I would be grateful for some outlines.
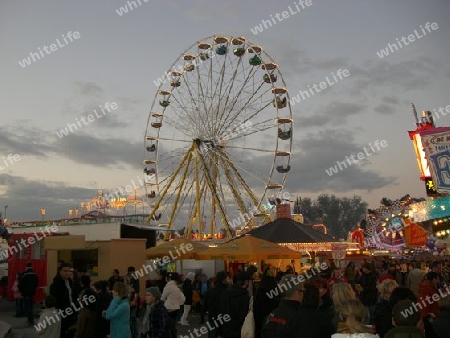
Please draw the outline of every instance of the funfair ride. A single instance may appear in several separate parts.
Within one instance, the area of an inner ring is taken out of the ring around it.
[[[242,219],[242,226],[252,226],[267,218],[269,214],[262,207],[266,200],[282,191],[290,166],[293,126],[293,122],[288,91],[278,66],[262,47],[251,43],[245,37],[211,36],[194,43],[177,58],[166,74],[168,79],[159,86],[149,112],[145,139],[144,170],[146,177],[147,197],[152,210],[147,222],[169,228],[185,228],[187,237],[195,231],[198,238],[213,238],[219,230],[225,231],[226,236],[231,236],[236,223],[232,220]],[[161,216],[159,220],[154,219],[154,215]]]

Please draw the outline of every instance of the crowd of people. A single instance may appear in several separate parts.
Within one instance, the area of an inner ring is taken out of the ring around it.
[[[188,319],[193,307],[201,315],[199,324],[203,324],[210,338],[247,338],[240,332],[251,330],[255,338],[299,337],[306,338],[342,338],[347,337],[370,338],[395,338],[406,337],[447,338],[450,328],[450,260],[429,262],[415,261],[410,262],[374,261],[351,262],[344,268],[338,268],[333,261],[326,262],[324,269],[301,267],[297,273],[294,260],[283,272],[269,265],[259,269],[252,264],[230,276],[229,272],[221,271],[209,280],[206,275],[190,272],[183,276],[175,272],[160,271],[160,278],[140,296],[139,280],[134,277],[135,267],[129,267],[126,276],[121,276],[119,270],[114,270],[110,279],[92,283],[89,274],[79,274],[68,264],[61,261],[45,301],[45,308],[36,324],[33,320],[32,301],[39,281],[28,263],[26,270],[18,276],[13,288],[16,295],[17,316],[26,315],[30,324],[35,324],[40,337],[82,338],[132,338],[177,337],[177,325],[190,325]],[[246,327],[249,308],[253,310],[254,326]]]

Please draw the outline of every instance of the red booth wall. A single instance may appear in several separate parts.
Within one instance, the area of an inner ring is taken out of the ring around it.
[[[33,271],[37,273],[39,281],[38,282],[38,286],[34,300],[36,302],[43,302],[45,298],[45,294],[44,289],[47,284],[47,268],[46,259],[39,259],[31,257],[33,252],[32,245],[22,249],[26,250],[26,254],[24,258],[19,258],[20,256],[11,249],[8,256],[8,275],[7,298],[9,300],[14,300],[12,287],[16,279],[16,274],[24,271],[26,267],[26,263],[31,262]],[[12,234],[10,241],[10,246],[15,245],[15,241],[24,238],[33,237],[35,234]]]

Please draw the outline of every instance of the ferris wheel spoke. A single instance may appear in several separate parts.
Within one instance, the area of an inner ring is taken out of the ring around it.
[[[243,106],[237,113],[238,114],[228,116],[225,120],[223,124],[224,126],[224,130],[225,130],[231,126],[234,122],[236,122],[239,117],[241,117],[242,113],[246,108],[247,107],[251,106],[252,102],[254,102],[257,100],[252,100],[255,96],[256,92],[250,96],[247,101]],[[264,103],[264,105],[258,109],[249,116],[246,117],[245,114],[242,121],[239,121],[241,125],[248,121],[252,118],[256,116],[265,109],[272,104],[273,97],[272,100],[268,100],[268,102]],[[259,95],[257,98],[262,98],[264,94],[267,94],[270,90],[269,88],[268,90]],[[235,127],[235,128],[239,128],[239,125]]]
[[[229,149],[239,149],[248,151],[248,150],[261,152],[268,153],[272,153],[273,155],[274,151],[272,150],[264,149],[249,147],[230,146],[229,146],[228,145],[224,148]]]
[[[228,165],[224,159],[221,159],[222,164],[228,184],[233,195],[235,200],[236,200],[241,213],[241,214],[246,216],[247,219],[247,212],[246,208],[245,203],[241,197],[241,196],[238,190],[235,185],[236,185],[236,183],[232,176],[230,171]]]
[[[240,96],[238,95],[237,95],[232,99],[231,104],[231,108],[230,106],[229,110],[227,106],[224,108],[222,113],[220,119],[219,125],[222,127],[224,123],[223,121],[222,123],[223,118],[227,116],[225,113],[231,113],[238,100]],[[254,75],[257,71],[257,67],[253,67],[247,75],[241,87],[237,89],[237,93],[241,93],[241,92],[247,83],[252,79]],[[228,102],[229,98],[229,96],[227,96],[226,102]],[[218,129],[221,130],[222,128]],[[232,115],[234,114],[229,114]]]

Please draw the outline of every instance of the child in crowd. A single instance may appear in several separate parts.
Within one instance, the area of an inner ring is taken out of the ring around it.
[[[19,283],[20,275],[18,272],[16,275],[16,279],[12,287],[13,295],[15,300],[16,308],[16,312],[15,317],[23,317],[25,316],[25,312],[24,303],[23,297],[19,289]]]

